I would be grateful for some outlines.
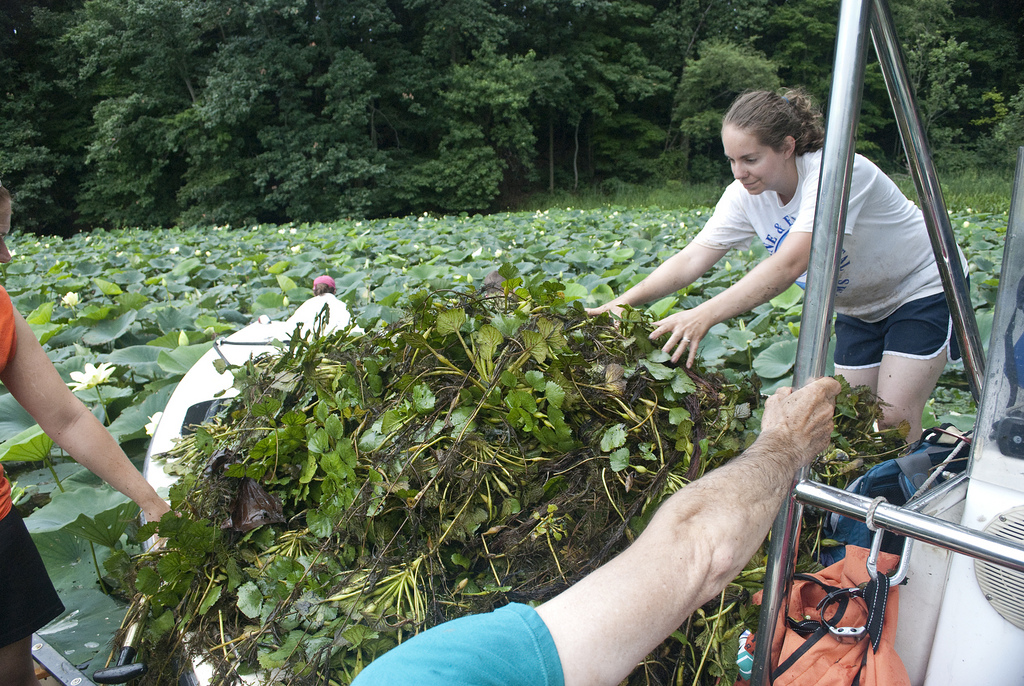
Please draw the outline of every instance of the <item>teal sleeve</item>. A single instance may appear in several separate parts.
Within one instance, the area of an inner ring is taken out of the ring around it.
[[[416,684],[420,686],[564,686],[563,674],[555,645],[546,626],[533,608],[522,604],[511,604],[489,613],[466,616],[440,625],[420,634],[378,658],[361,672],[351,686],[374,686]]]

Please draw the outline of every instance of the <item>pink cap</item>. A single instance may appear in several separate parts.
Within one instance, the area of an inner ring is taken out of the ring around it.
[[[314,287],[321,284],[324,284],[328,286],[333,290],[336,288],[335,282],[333,278],[326,275],[322,275],[315,278],[313,282]]]

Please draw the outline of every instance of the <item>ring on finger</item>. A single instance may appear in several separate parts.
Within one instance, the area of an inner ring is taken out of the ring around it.
[[[682,340],[682,342],[689,342],[691,339],[688,337],[683,337]]]

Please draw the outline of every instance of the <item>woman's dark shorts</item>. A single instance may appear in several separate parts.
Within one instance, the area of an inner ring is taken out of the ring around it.
[[[836,338],[835,366],[849,369],[879,367],[884,353],[913,359],[932,359],[945,350],[948,362],[961,359],[958,343],[952,333],[952,323],[945,295],[941,293],[906,303],[880,322],[869,323],[843,314],[837,315],[835,326]]]
[[[27,637],[60,615],[65,609],[52,585],[41,558],[18,511],[12,507],[10,513],[0,521],[0,648],[9,645]]]

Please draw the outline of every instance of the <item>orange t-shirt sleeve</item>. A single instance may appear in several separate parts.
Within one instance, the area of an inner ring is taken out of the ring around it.
[[[9,296],[4,288],[0,285],[0,372],[4,369],[16,350],[17,340],[14,325],[14,309]]]
[[[0,285],[0,372],[4,369],[16,350],[17,340],[14,325],[14,312],[12,303],[6,291]],[[11,487],[4,475],[2,464],[0,467],[0,520],[9,513],[11,506]]]

